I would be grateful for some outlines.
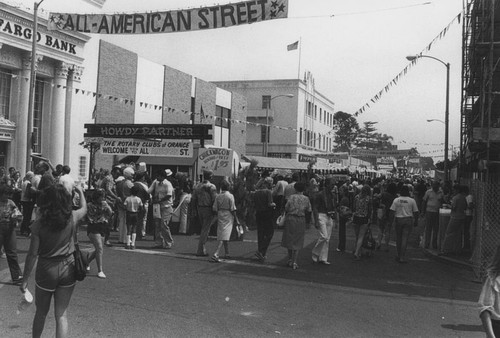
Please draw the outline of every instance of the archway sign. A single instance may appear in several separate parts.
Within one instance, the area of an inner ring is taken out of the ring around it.
[[[205,140],[212,140],[212,136],[208,131],[212,129],[212,125],[204,124],[195,125],[191,124],[84,124],[87,131],[84,135],[84,141],[91,143],[99,143],[102,154],[111,155],[140,155],[159,156],[182,157],[193,157],[193,144],[190,140],[198,139],[203,149]]]

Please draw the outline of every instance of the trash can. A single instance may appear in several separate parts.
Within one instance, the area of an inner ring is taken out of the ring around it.
[[[439,221],[438,242],[438,247],[441,252],[442,250],[442,246],[444,239],[446,231],[446,229],[450,219],[451,209],[444,208],[440,208],[439,211]]]

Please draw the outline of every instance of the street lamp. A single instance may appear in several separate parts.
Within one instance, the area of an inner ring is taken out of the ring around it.
[[[266,127],[265,140],[263,144],[264,148],[263,149],[264,156],[267,157],[268,155],[269,133],[270,135],[269,115],[269,110],[271,103],[271,101],[277,98],[282,97],[292,98],[295,96],[292,94],[281,94],[283,95],[279,95],[269,98],[271,99],[267,102],[266,109]]]
[[[38,2],[34,1],[34,16],[32,38],[31,64],[30,75],[30,85],[29,89],[28,110],[27,138],[27,142],[26,165],[26,171],[30,171],[31,158],[32,146],[33,142],[32,138],[34,137],[33,133],[34,97],[35,93],[36,71],[35,67],[36,65],[37,36],[38,36],[38,9],[40,5],[44,0]]]
[[[419,54],[420,55],[408,56],[406,58],[407,60],[412,61],[416,60],[418,58],[429,58],[438,61],[446,67],[446,97],[445,118],[444,122],[445,126],[445,138],[444,161],[444,180],[447,181],[449,180],[448,163],[448,153],[449,131],[449,97],[450,67],[450,63],[446,63],[438,58],[431,56]]]

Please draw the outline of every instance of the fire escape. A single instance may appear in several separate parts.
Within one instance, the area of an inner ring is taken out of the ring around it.
[[[460,175],[465,178],[473,178],[488,182],[489,181],[500,181],[500,41],[500,12],[498,0],[464,0],[465,15],[463,23],[463,47],[462,80],[461,138]]]

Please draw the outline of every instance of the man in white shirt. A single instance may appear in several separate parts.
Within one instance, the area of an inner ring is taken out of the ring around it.
[[[414,199],[409,197],[410,193],[408,185],[403,185],[400,190],[400,197],[397,197],[393,202],[390,208],[390,215],[391,223],[395,218],[396,240],[397,254],[396,261],[400,263],[407,263],[405,256],[408,239],[414,226],[418,225],[418,208]]]
[[[62,168],[62,172],[60,178],[59,176],[58,182],[64,186],[71,195],[73,194],[73,190],[75,185],[75,181],[74,180],[69,174],[71,170],[69,166],[65,164]]]
[[[173,211],[173,206],[172,208],[174,190],[172,185],[167,178],[168,176],[172,175],[172,171],[168,169],[158,171],[156,180],[152,184],[148,190],[148,193],[152,195],[153,211],[153,215],[155,226],[155,239],[156,243],[155,248],[171,249],[173,242],[173,238],[170,230],[169,225]],[[155,211],[159,208],[159,212]]]

